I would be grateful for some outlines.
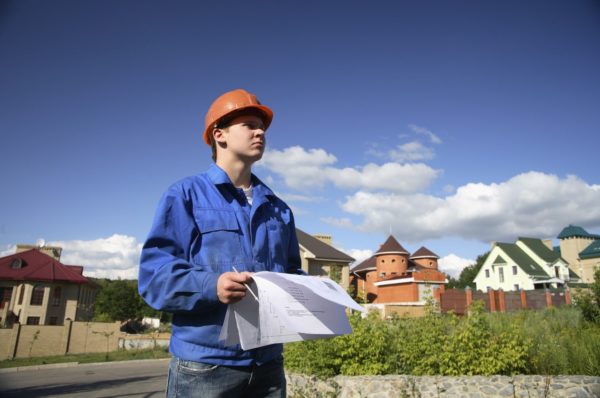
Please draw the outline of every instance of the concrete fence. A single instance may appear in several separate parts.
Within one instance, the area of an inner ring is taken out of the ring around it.
[[[113,351],[117,350],[120,333],[120,323],[80,322],[75,322],[68,320],[61,326],[39,325],[28,325],[14,324],[11,329],[0,329],[0,360],[19,358],[90,353]]]

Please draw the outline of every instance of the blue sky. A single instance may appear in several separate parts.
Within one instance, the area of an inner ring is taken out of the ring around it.
[[[596,234],[600,232],[600,185],[598,147],[600,140],[600,3],[592,1],[300,1],[212,2],[190,1],[4,1],[0,3],[0,181],[0,254],[11,253],[16,243],[33,243],[39,239],[64,246],[63,263],[84,264],[90,276],[134,277],[139,249],[146,236],[160,195],[172,182],[207,169],[211,153],[201,140],[205,110],[220,93],[242,87],[254,93],[276,113],[268,135],[268,151],[254,171],[294,208],[298,227],[308,232],[332,234],[336,246],[361,259],[377,249],[391,231],[408,250],[414,252],[423,244],[440,256],[444,268],[452,274],[489,249],[490,241],[510,241],[521,235],[553,239],[567,224],[577,224]]]

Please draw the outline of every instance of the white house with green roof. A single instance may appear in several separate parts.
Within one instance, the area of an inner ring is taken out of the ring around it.
[[[600,235],[590,234],[586,230],[579,226],[570,225],[564,228],[558,236],[560,243],[558,250],[561,257],[565,259],[568,263],[570,268],[579,275],[584,283],[594,283],[594,272],[600,268]]]
[[[486,291],[490,288],[496,290],[501,288],[505,291],[528,290],[563,287],[567,284],[581,283],[579,276],[569,268],[568,263],[553,249],[550,241],[543,241],[539,239],[521,237],[514,243],[493,243],[490,252],[474,280],[477,290]]]

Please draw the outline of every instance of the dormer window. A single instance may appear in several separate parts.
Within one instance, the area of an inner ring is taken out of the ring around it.
[[[23,266],[24,265],[22,259],[20,258],[16,258],[11,261],[10,266],[11,269],[21,269]]]

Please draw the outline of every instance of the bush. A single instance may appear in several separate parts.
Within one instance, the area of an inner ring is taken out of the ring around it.
[[[504,314],[486,314],[480,302],[471,307],[470,317],[460,318],[452,314],[442,315],[431,311],[423,318],[395,318],[383,322],[376,313],[362,319],[358,313],[350,316],[353,334],[324,340],[318,340],[287,344],[285,348],[286,368],[290,371],[324,377],[339,375],[380,375],[384,374],[441,375],[585,374],[590,375],[600,374],[600,328],[584,320],[579,311],[573,308],[555,309],[543,311],[527,311]]]

